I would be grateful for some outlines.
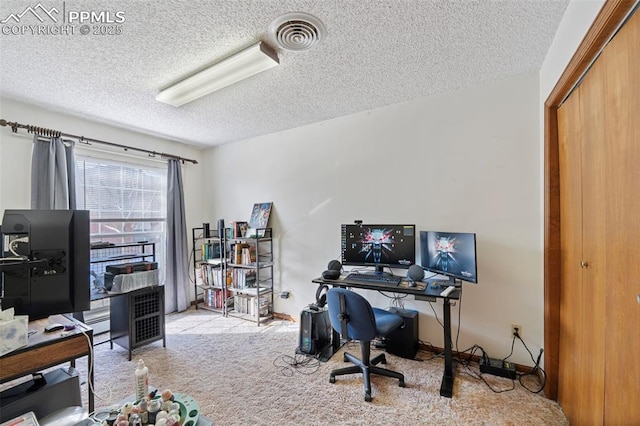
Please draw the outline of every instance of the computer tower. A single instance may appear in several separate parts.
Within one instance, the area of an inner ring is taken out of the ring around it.
[[[331,342],[331,327],[327,310],[320,308],[314,309],[310,308],[306,308],[301,312],[300,325],[299,344],[296,352],[309,355],[319,355]]]
[[[40,419],[63,408],[82,405],[78,372],[73,368],[60,368],[44,373],[44,381],[40,388],[34,381],[25,382],[3,391],[0,395],[0,422],[5,422],[32,410],[38,419]]]
[[[387,352],[403,358],[414,359],[419,348],[419,330],[418,311],[412,310],[394,308],[390,308],[389,311],[396,313],[404,319],[405,325],[393,331],[385,337],[385,347]]]

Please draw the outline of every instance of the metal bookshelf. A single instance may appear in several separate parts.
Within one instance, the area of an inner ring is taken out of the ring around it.
[[[205,228],[192,228],[193,246],[194,289],[196,297],[196,309],[204,309],[256,322],[257,326],[273,318],[274,297],[273,293],[274,283],[274,258],[272,232],[271,228],[254,229],[256,237],[235,237],[231,235],[218,236],[217,231],[213,231],[214,236],[204,236]]]

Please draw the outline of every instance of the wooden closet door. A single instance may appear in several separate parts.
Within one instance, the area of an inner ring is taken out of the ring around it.
[[[640,349],[640,333],[637,329],[640,322],[640,180],[640,49],[640,14],[636,13],[609,44],[593,65],[581,84],[558,110],[561,211],[561,277],[560,330],[558,399],[572,424],[640,424],[640,366],[636,359]]]
[[[603,201],[607,212],[607,270],[606,306],[607,314],[606,327],[605,420],[606,424],[640,424],[640,365],[637,358],[640,351],[640,247],[640,38],[640,13],[636,12],[611,42],[603,54],[602,59],[606,59],[606,87],[607,97],[605,101],[607,142],[608,148],[606,158],[608,194]]]
[[[604,384],[607,350],[605,343],[607,281],[608,277],[607,251],[609,244],[607,233],[606,200],[610,189],[607,181],[608,171],[606,161],[606,153],[611,147],[606,130],[606,107],[603,100],[606,96],[605,83],[606,62],[597,60],[581,84],[580,99],[582,131],[582,227],[583,242],[582,249],[582,265],[574,265],[582,268],[582,317],[576,318],[580,323],[575,326],[583,327],[582,342],[575,349],[583,353],[583,363],[578,374],[584,375],[584,387],[573,390],[581,395],[581,410],[574,424],[594,425],[603,423],[605,400]]]
[[[583,148],[584,122],[581,105],[582,88],[580,86],[558,110],[560,171],[561,215],[561,258],[562,266],[561,283],[560,320],[561,326],[559,355],[560,359],[558,400],[571,422],[577,424],[597,424],[603,413],[602,395],[593,386],[593,374],[598,371],[602,374],[602,370],[594,370],[590,366],[593,359],[590,352],[592,347],[591,320],[591,309],[589,298],[589,291],[585,291],[583,280],[586,269],[581,267],[583,259]],[[587,411],[584,407],[591,407]]]

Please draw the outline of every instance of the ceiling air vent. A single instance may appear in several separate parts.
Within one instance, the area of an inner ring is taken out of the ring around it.
[[[269,28],[269,32],[278,45],[283,49],[293,51],[301,51],[308,50],[324,38],[326,34],[325,28],[323,24],[319,19],[312,15],[304,13],[297,12],[286,14],[275,19],[271,24]]]

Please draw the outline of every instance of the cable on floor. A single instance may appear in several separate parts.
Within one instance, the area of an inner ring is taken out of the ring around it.
[[[319,358],[303,354],[296,353],[293,357],[288,355],[280,355],[273,361],[273,365],[281,370],[283,376],[291,377],[296,372],[307,375],[313,374],[318,371],[320,364]]]

